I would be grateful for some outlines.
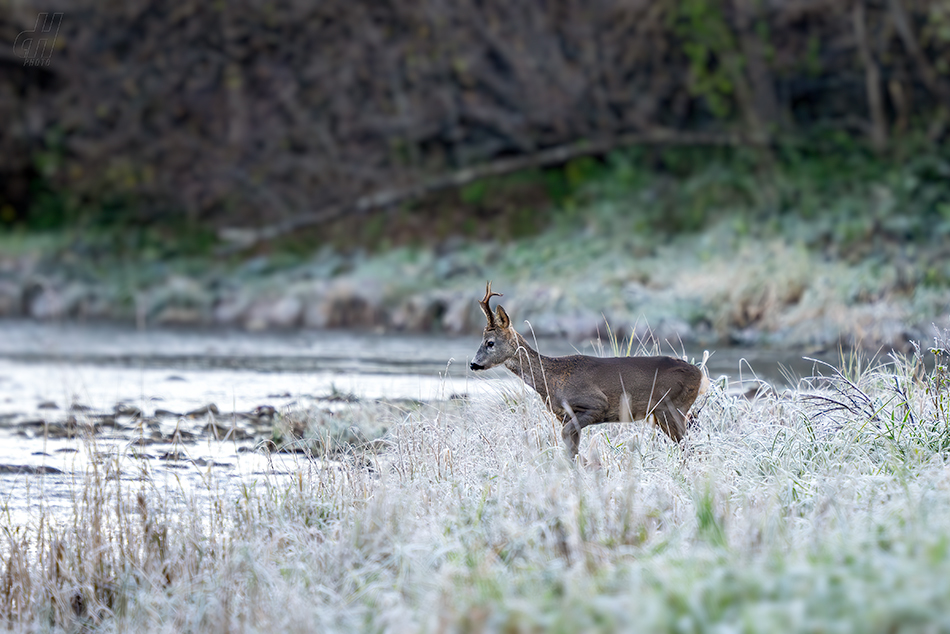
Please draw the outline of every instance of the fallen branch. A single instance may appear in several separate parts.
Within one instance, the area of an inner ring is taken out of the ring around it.
[[[582,141],[554,147],[531,154],[501,159],[433,177],[405,187],[381,190],[358,198],[349,203],[332,205],[316,211],[298,214],[281,222],[258,228],[224,228],[218,231],[219,238],[230,244],[219,251],[223,254],[234,253],[304,228],[327,224],[351,214],[360,215],[370,211],[421,199],[436,192],[460,187],[481,179],[508,174],[523,170],[561,164],[580,157],[605,154],[619,148],[640,145],[711,145],[722,146],[757,145],[758,141],[731,134],[681,132],[661,128],[645,133],[631,133],[600,141]]]

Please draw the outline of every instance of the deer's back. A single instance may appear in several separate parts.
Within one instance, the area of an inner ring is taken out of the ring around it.
[[[701,369],[685,361],[667,356],[639,357],[593,357],[582,354],[557,358],[566,378],[564,386],[568,391],[598,388],[611,400],[618,398],[624,393],[636,401],[656,400],[665,397],[679,403],[688,401],[690,405],[698,394],[702,377]]]

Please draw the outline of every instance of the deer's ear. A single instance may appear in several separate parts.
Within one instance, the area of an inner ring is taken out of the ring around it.
[[[502,306],[498,305],[496,309],[496,313],[500,328],[507,329],[510,325],[510,321],[509,317]]]

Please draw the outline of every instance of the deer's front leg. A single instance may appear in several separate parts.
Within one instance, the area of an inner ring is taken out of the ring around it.
[[[573,460],[578,454],[580,432],[584,427],[605,421],[606,411],[606,398],[603,403],[589,404],[578,403],[574,404],[568,403],[563,404],[564,412],[562,419],[563,424],[562,433],[562,438],[565,442],[569,457]]]

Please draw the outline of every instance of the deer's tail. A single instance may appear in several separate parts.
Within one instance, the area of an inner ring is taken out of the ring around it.
[[[701,382],[697,396],[701,396],[709,390],[710,386],[710,382],[706,368],[706,364],[710,355],[708,350],[705,350],[702,361],[699,366],[702,373],[702,377]]]
[[[702,376],[701,382],[697,396],[700,396],[706,393],[709,389],[711,384],[709,379],[705,371],[703,371]]]

